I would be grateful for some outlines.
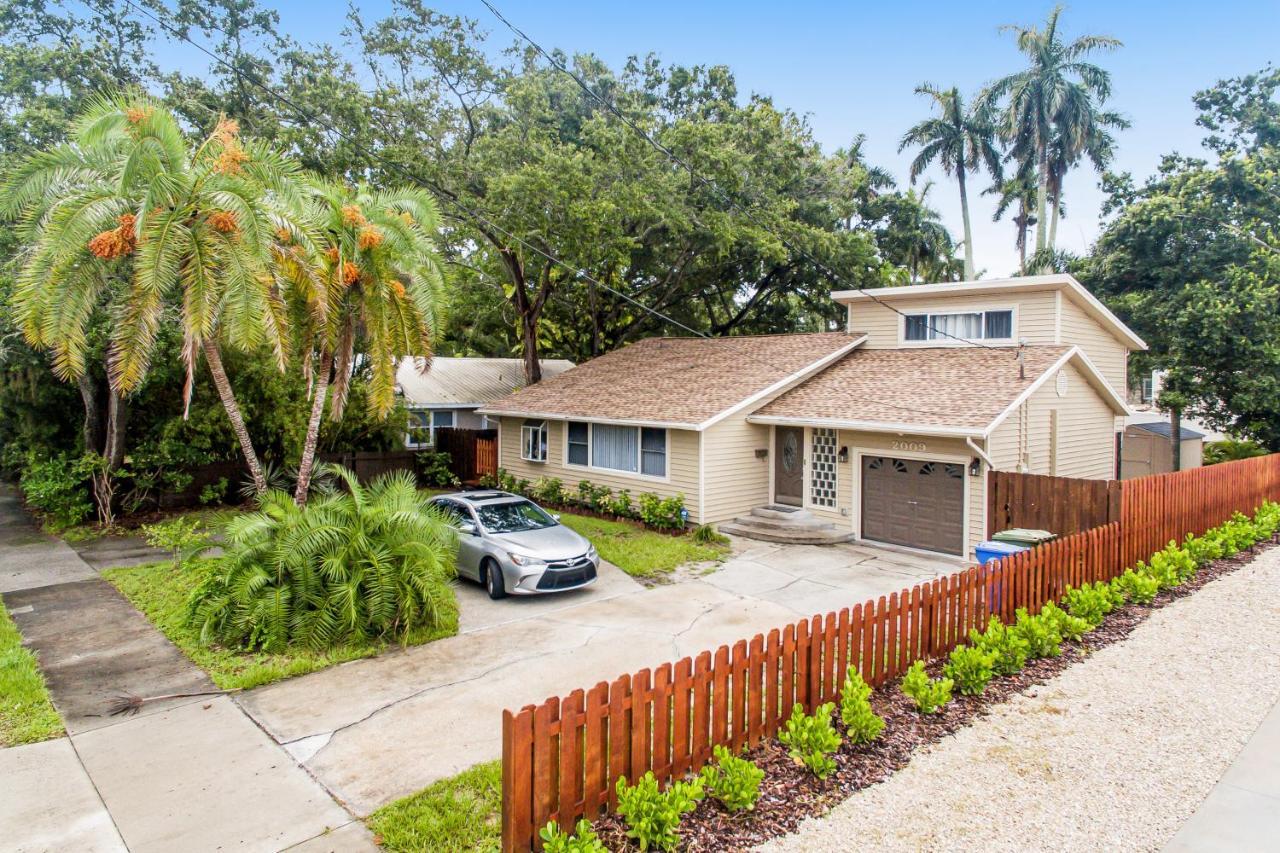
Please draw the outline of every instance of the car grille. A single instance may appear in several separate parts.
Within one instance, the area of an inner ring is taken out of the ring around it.
[[[596,578],[596,567],[585,555],[580,557],[569,560],[550,561],[548,567],[539,580],[536,589],[542,591],[563,589],[580,585]]]

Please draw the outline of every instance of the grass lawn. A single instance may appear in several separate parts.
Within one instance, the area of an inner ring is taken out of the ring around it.
[[[61,719],[51,703],[42,674],[38,667],[35,655],[22,646],[22,637],[0,600],[0,748],[37,742],[61,736],[64,730]]]
[[[593,542],[603,559],[617,566],[630,575],[637,577],[652,577],[670,572],[682,564],[720,559],[729,551],[723,546],[698,544],[689,536],[673,536],[648,530],[629,523],[563,512],[560,521]]]
[[[224,689],[249,688],[322,669],[351,660],[373,656],[388,648],[392,644],[377,642],[343,645],[324,652],[295,646],[281,653],[249,652],[203,645],[196,630],[188,625],[185,618],[188,594],[216,564],[216,560],[199,560],[184,569],[177,569],[169,562],[106,570],[103,574],[176,645],[195,663],[207,672],[217,686]],[[457,609],[440,630],[410,635],[407,645],[415,645],[457,633]]]
[[[451,778],[440,780],[417,793],[391,803],[370,815],[366,823],[381,845],[388,851],[494,851],[499,849],[501,837],[501,761],[494,761],[473,767]]]

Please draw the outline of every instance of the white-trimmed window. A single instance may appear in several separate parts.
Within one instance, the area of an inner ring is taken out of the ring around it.
[[[435,430],[442,427],[449,428],[455,426],[455,413],[451,410],[410,409],[409,414],[408,433],[406,437],[406,446],[410,448],[420,448],[433,447],[435,443]]]
[[[667,473],[667,430],[663,428],[640,427],[582,422],[569,422],[567,426],[566,445],[567,464],[639,474],[651,477],[665,477]]]
[[[545,420],[525,420],[521,428],[521,459],[528,461],[543,462],[547,461],[548,442],[547,437],[547,424]]]
[[[904,340],[912,342],[970,340],[1013,340],[1013,313],[1012,308],[971,312],[907,314],[904,318]]]

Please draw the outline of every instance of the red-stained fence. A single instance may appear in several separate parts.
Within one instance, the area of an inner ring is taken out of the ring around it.
[[[1067,586],[1108,579],[1187,532],[1200,533],[1238,511],[1252,511],[1266,498],[1280,497],[1280,455],[1124,482],[1121,520],[1071,535],[989,566],[979,566],[874,600],[799,622],[651,670],[647,669],[503,714],[502,843],[504,851],[526,850],[538,845],[537,831],[552,819],[568,831],[581,816],[591,818],[616,805],[615,782],[621,776],[633,782],[650,769],[663,785],[706,764],[715,745],[751,746],[776,733],[797,702],[811,712],[819,704],[837,699],[847,666],[854,665],[874,687],[900,677],[915,660],[942,657],[994,614],[1011,623],[1019,607],[1036,614],[1046,602],[1060,600]]]

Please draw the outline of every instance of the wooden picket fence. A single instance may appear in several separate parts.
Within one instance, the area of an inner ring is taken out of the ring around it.
[[[869,684],[877,687],[900,677],[915,660],[941,658],[994,615],[1011,624],[1019,607],[1036,614],[1046,602],[1060,600],[1068,586],[1111,578],[1185,532],[1200,533],[1238,511],[1252,511],[1265,499],[1280,498],[1280,456],[1267,457],[1125,482],[1120,520],[1064,537],[1034,549],[821,616],[815,616],[719,649],[628,675],[503,714],[502,845],[505,852],[539,847],[538,830],[552,820],[568,831],[580,817],[593,818],[616,805],[615,780],[624,776],[632,783],[651,770],[662,785],[699,769],[711,759],[714,746],[749,747],[775,735],[797,702],[809,712],[824,702],[837,700],[847,667],[855,665]]]

